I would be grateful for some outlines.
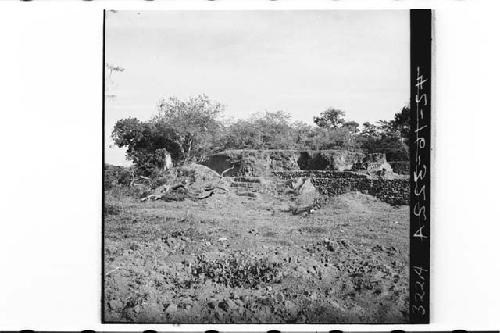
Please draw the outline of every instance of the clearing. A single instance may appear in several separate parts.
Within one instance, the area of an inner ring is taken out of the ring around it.
[[[239,192],[233,188],[202,200],[140,202],[137,198],[113,190],[105,191],[105,247],[104,251],[105,271],[105,299],[103,304],[106,322],[179,323],[408,323],[409,211],[408,205],[392,206],[372,196],[355,191],[323,199],[321,206],[309,213],[293,215],[289,208],[291,196]]]

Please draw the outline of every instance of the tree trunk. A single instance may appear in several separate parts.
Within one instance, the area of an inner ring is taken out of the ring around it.
[[[191,155],[192,146],[193,138],[190,137],[188,141],[187,148],[187,159],[190,159]]]

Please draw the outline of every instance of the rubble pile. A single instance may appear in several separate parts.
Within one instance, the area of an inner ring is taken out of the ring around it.
[[[141,198],[141,201],[155,200],[172,201],[184,201],[185,199],[198,200],[205,199],[217,194],[222,194],[227,193],[229,184],[228,180],[223,178],[216,172],[208,167],[193,163],[172,170],[171,177],[167,183],[152,190],[145,196]]]

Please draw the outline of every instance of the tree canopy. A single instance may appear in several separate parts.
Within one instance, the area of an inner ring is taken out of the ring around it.
[[[293,122],[289,113],[282,111],[259,113],[254,114],[248,119],[242,119],[225,124],[221,118],[224,108],[221,103],[210,100],[205,94],[183,100],[173,97],[160,99],[157,115],[147,121],[141,121],[135,118],[120,119],[115,125],[112,136],[116,146],[127,147],[127,157],[132,160],[141,174],[147,175],[163,167],[166,152],[170,154],[175,163],[190,161],[199,161],[209,154],[229,149],[304,149],[308,150],[329,149],[361,149],[371,152],[393,152],[398,159],[404,159],[405,151],[403,143],[409,134],[409,106],[404,106],[391,121],[379,121],[377,125],[367,122],[363,123],[361,131],[359,123],[345,119],[345,111],[333,108],[329,108],[313,118],[315,127],[302,122]]]
[[[331,108],[327,109],[319,114],[321,115],[313,117],[313,121],[318,127],[325,128],[339,128],[345,122],[344,118],[345,116],[345,112],[339,109]]]
[[[224,107],[220,103],[211,101],[206,95],[200,95],[184,101],[174,97],[166,99],[162,99],[158,105],[159,110],[158,115],[153,118],[152,122],[170,130],[173,134],[171,138],[178,146],[181,154],[182,159],[189,160],[196,156],[203,155],[210,151],[217,139],[218,131],[220,131],[222,125],[219,119]]]
[[[162,168],[166,152],[170,153],[174,161],[185,161],[198,158],[215,149],[218,135],[222,125],[218,118],[223,110],[223,106],[219,103],[210,101],[206,95],[200,95],[183,101],[173,97],[161,100],[158,106],[158,114],[149,121],[142,122],[135,118],[131,118],[119,120],[115,125],[112,136],[116,145],[120,147],[127,147],[127,157],[140,167],[142,173],[149,173],[155,168]]]

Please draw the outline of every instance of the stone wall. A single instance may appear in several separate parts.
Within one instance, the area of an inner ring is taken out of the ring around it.
[[[300,178],[310,178],[313,184],[321,194],[332,196],[352,191],[357,191],[375,196],[381,200],[394,205],[409,204],[409,177],[394,174],[390,165],[386,160],[385,154],[378,153],[366,154],[359,152],[332,150],[310,151],[274,150],[231,150],[210,156],[203,164],[226,177],[232,177],[232,186],[257,191],[270,191],[275,190],[279,192],[286,187],[285,181]],[[405,171],[404,166],[397,170],[401,172]]]
[[[366,156],[363,152],[357,152],[337,150],[321,150],[319,151],[308,151],[300,152],[300,156],[298,160],[298,164],[301,170],[334,170],[341,171],[350,169],[355,165],[363,163]]]
[[[296,170],[300,169],[297,163],[300,155],[299,151],[275,150],[230,150],[209,156],[202,164],[216,171],[221,174],[224,172],[224,176],[235,177],[241,176],[260,177],[264,177],[271,176],[274,171]]]
[[[394,162],[389,162],[393,171],[398,174],[407,175],[411,174],[410,173],[410,162],[408,161],[392,161]]]
[[[349,172],[319,171],[297,171],[293,172],[278,172],[274,174],[281,179],[293,179],[299,177],[309,177],[316,188],[324,195],[333,196],[345,193],[351,191],[358,191],[378,197],[379,199],[392,205],[402,205],[409,204],[409,179],[400,178],[394,179],[371,178],[365,175]]]
[[[341,171],[354,169],[355,170],[365,170],[369,171],[380,170],[392,171],[391,167],[387,162],[384,154],[367,154],[359,152],[340,150],[298,151],[294,150],[230,150],[209,156],[202,164],[220,173],[226,171],[223,175],[232,177],[243,176],[266,177],[272,176],[274,172],[301,170],[328,170]]]

